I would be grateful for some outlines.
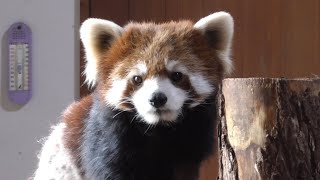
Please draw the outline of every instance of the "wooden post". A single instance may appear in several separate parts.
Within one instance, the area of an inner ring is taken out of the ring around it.
[[[245,79],[227,79],[223,81],[222,95],[220,97],[220,114],[221,121],[218,127],[219,148],[220,158],[219,175],[218,179],[228,180],[275,179],[288,179],[292,180],[297,179],[320,179],[320,79],[276,79],[254,78],[247,78]]]

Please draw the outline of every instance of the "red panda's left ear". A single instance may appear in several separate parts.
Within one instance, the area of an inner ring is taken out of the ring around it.
[[[231,45],[232,41],[234,24],[233,19],[231,15],[225,12],[217,12],[205,17],[201,19],[196,23],[195,22],[194,28],[200,31],[208,40],[208,41],[212,47],[216,50],[222,62],[222,64],[224,68],[224,75],[228,75],[232,72],[233,68],[233,64],[231,58],[230,60],[231,50]]]
[[[91,18],[83,22],[80,29],[80,37],[84,47],[86,56],[86,65],[84,73],[86,76],[86,83],[91,87],[96,84],[97,74],[97,64],[103,52],[107,51],[114,39],[118,38],[121,34],[123,30],[120,26],[110,21],[101,19]]]

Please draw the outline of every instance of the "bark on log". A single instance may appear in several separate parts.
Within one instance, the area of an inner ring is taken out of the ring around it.
[[[221,121],[218,127],[219,149],[220,156],[219,175],[218,179],[228,180],[273,179],[309,179],[320,180],[320,79],[276,79],[248,78],[246,79],[226,79],[223,83],[222,94],[220,97],[220,109],[219,113]]]

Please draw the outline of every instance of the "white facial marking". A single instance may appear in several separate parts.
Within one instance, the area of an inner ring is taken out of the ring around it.
[[[173,71],[174,67],[178,64],[178,61],[172,60],[171,60],[167,62],[166,67],[168,71]]]
[[[135,107],[138,113],[147,123],[152,124],[157,124],[160,120],[167,121],[175,121],[179,114],[184,103],[187,98],[187,95],[185,91],[181,89],[174,86],[169,79],[152,78],[145,80],[141,88],[136,91],[133,95],[132,100]],[[167,102],[163,107],[159,108],[164,111],[159,114],[157,113],[155,108],[149,104],[149,100],[154,92],[161,92],[165,94],[167,98]]]
[[[137,64],[136,68],[137,66],[137,68],[140,72],[140,74],[146,74],[147,72],[147,68],[146,64],[142,63],[138,63],[140,64]]]
[[[106,98],[107,104],[108,104],[117,108],[117,107],[122,104],[120,103],[124,101],[123,97],[123,93],[126,89],[127,85],[127,80],[124,80],[116,79],[111,82],[113,82],[110,89],[108,90],[106,94]]]
[[[169,60],[166,66],[167,70],[171,72],[180,72],[188,76],[191,84],[194,89],[195,89],[196,93],[203,97],[206,97],[211,94],[214,90],[214,88],[204,76],[199,73],[193,73],[191,72],[182,64],[175,60],[171,60],[170,62]],[[192,108],[200,104],[199,102],[195,102],[191,104],[190,103],[189,108]]]
[[[140,63],[136,65],[135,68],[134,68],[128,73],[127,78],[128,80],[132,78],[132,77],[136,75],[140,75],[141,76],[146,74],[147,72],[147,67],[144,63]]]
[[[188,74],[188,69],[181,64],[177,61],[173,60],[170,60],[166,65],[166,69],[170,72],[180,72],[184,74]]]
[[[212,93],[214,89],[215,88],[211,86],[208,80],[204,78],[201,74],[192,74],[189,78],[192,86],[198,94],[207,96],[208,95]]]
[[[195,89],[198,94],[203,95],[207,95],[211,93],[214,89],[215,88],[211,86],[208,80],[203,77],[200,73],[192,73],[188,71],[189,70],[177,61],[172,60],[168,62],[166,67],[168,71],[173,72],[177,71],[189,76],[190,81],[192,85]]]
[[[106,100],[107,104],[108,104],[116,108],[117,108],[122,104],[125,102],[128,102],[128,99],[123,99],[126,97],[123,97],[123,92],[126,90],[128,81],[134,76],[137,75],[142,75],[146,74],[147,70],[146,64],[140,63],[136,65],[136,67],[131,70],[128,74],[125,79],[115,78],[111,80],[113,82],[110,89],[107,90],[106,95]],[[121,68],[121,65],[119,65],[119,68]]]
[[[198,94],[202,97],[206,97],[211,94],[214,90],[215,89],[209,82],[205,77],[200,74],[194,73],[189,78],[190,82],[192,86],[196,92]],[[195,102],[191,104],[190,103],[189,108],[192,108],[199,105],[201,103],[199,102]]]

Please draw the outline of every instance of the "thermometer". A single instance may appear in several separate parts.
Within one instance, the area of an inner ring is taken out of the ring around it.
[[[32,78],[31,66],[32,60],[31,48],[32,36],[30,28],[26,24],[22,23],[14,23],[9,29],[7,33],[8,35],[8,39],[7,43],[8,47],[8,93],[9,99],[13,102],[17,104],[25,104],[31,99],[32,95],[32,86],[31,82]]]

